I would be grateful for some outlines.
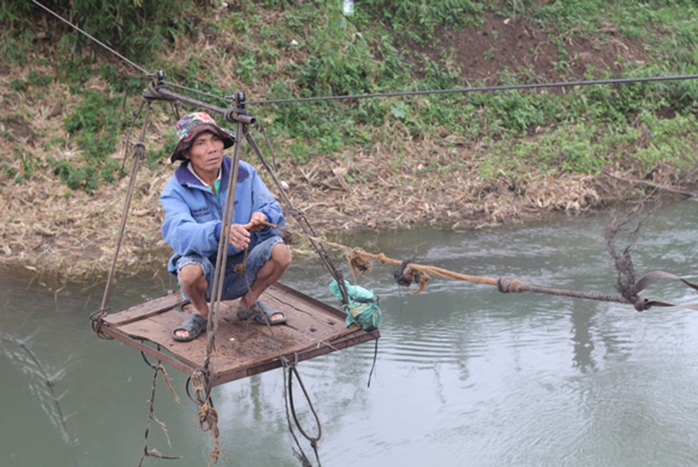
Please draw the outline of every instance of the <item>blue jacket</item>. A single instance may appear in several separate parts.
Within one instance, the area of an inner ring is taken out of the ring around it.
[[[228,191],[228,182],[232,165],[231,159],[224,156],[221,177],[221,187],[219,196],[214,195],[210,187],[206,186],[190,172],[185,163],[180,166],[166,186],[160,198],[161,203],[165,211],[165,220],[161,229],[165,241],[175,251],[168,264],[168,271],[176,273],[176,262],[181,256],[197,254],[208,258],[215,264],[222,227],[222,220],[224,213],[224,206]],[[282,209],[252,166],[240,160],[233,223],[240,224],[247,224],[254,212],[263,212],[271,224],[286,225]],[[279,229],[267,229],[252,234],[250,248],[274,235],[280,235]],[[230,244],[228,255],[232,255],[242,252]]]

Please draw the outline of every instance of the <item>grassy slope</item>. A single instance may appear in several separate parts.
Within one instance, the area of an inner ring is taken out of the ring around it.
[[[291,199],[323,233],[352,228],[396,228],[418,223],[481,226],[518,220],[556,210],[580,212],[614,200],[646,195],[649,183],[692,184],[695,180],[697,82],[685,82],[573,89],[566,92],[517,92],[361,100],[342,102],[250,107],[263,125],[278,158],[280,177],[290,185]],[[337,4],[302,2],[266,8],[252,1],[210,10],[204,18],[184,15],[189,33],[177,35],[170,49],[141,64],[147,71],[166,70],[168,79],[221,97],[243,89],[253,102],[273,98],[452,88],[458,86],[636,76],[693,74],[698,63],[698,27],[693,20],[698,9],[689,2],[605,2],[598,0],[529,5],[515,11],[508,2],[459,14],[462,25],[446,27],[449,12],[434,10],[421,15],[399,9],[415,2],[399,2],[387,19],[379,1],[367,2],[352,19],[343,18]],[[2,94],[0,188],[3,196],[0,263],[29,266],[66,276],[103,274],[112,256],[128,180],[116,181],[130,113],[136,108],[148,79],[136,69],[89,45],[73,56],[55,45],[61,38],[51,22],[16,37],[6,33],[3,50],[9,60],[0,66],[0,90]],[[165,105],[156,104],[147,136],[147,159],[139,175],[119,268],[137,272],[138,264],[163,262],[158,228],[162,215],[156,198],[173,169],[161,163],[171,147],[173,117]],[[537,59],[516,65],[501,52],[521,42],[521,34],[508,37],[511,29],[529,31],[532,42],[520,53]],[[485,37],[479,65],[468,64],[463,56]],[[550,51],[546,68],[539,68],[544,50]],[[498,72],[485,78],[477,73],[485,68]],[[645,184],[627,184],[619,179],[643,179]],[[628,60],[632,50],[642,54],[642,60]],[[256,131],[261,144],[265,132]]]

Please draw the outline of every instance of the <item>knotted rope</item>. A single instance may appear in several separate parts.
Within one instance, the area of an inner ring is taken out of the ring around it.
[[[691,288],[698,290],[698,285],[692,283],[675,275],[661,271],[652,271],[624,290],[620,289],[621,295],[615,295],[538,286],[527,283],[515,278],[494,278],[462,274],[434,266],[422,265],[407,261],[402,262],[388,258],[382,254],[377,255],[366,252],[358,247],[350,250],[350,264],[355,271],[361,272],[370,260],[377,260],[384,264],[400,265],[401,269],[394,273],[399,284],[408,286],[413,283],[419,284],[419,289],[414,294],[422,293],[431,279],[430,274],[434,276],[452,280],[466,281],[474,284],[496,286],[501,293],[522,293],[527,292],[570,297],[574,298],[633,305],[638,312],[646,311],[653,306],[664,307],[678,306],[673,304],[655,300],[651,300],[638,292],[662,280],[668,279],[679,280]],[[680,305],[687,308],[698,310],[698,305]],[[356,264],[362,265],[360,270],[356,268]]]
[[[388,265],[399,266],[393,275],[398,285],[408,287],[412,284],[416,284],[420,287],[411,294],[418,294],[425,291],[432,276],[452,280],[469,282],[474,284],[494,286],[502,293],[522,293],[527,292],[570,297],[574,298],[632,305],[639,313],[654,306],[661,307],[679,306],[698,311],[698,304],[688,304],[676,305],[671,303],[650,299],[640,294],[642,290],[662,280],[678,280],[698,291],[698,286],[676,275],[662,271],[652,271],[635,282],[633,274],[623,274],[623,267],[632,269],[632,264],[629,259],[629,247],[625,250],[622,265],[616,260],[616,267],[619,272],[619,283],[617,287],[621,295],[615,295],[538,286],[527,283],[515,278],[496,278],[464,274],[434,266],[417,264],[410,259],[403,261],[387,257],[384,253],[377,254],[368,252],[360,248],[354,248],[320,238],[314,238],[315,242],[320,242],[329,247],[343,252],[354,274],[360,276],[371,270],[373,261]],[[273,227],[284,230],[288,227],[274,226]]]
[[[210,375],[203,366],[196,369],[187,380],[186,385],[187,396],[200,407],[197,416],[200,429],[204,432],[210,432],[214,440],[214,447],[209,454],[209,466],[215,464],[222,455],[219,438],[220,434],[218,426],[218,416],[211,397]],[[190,391],[190,385],[193,390]]]
[[[159,359],[156,364],[151,363],[147,358],[143,352],[141,352],[142,357],[146,364],[154,370],[151,391],[148,421],[144,436],[144,448],[143,453],[139,462],[138,467],[142,467],[146,458],[151,457],[167,460],[181,460],[182,456],[166,456],[161,453],[155,448],[151,449],[148,448],[148,441],[151,423],[154,422],[161,428],[166,438],[169,447],[171,448],[172,446],[166,425],[155,417],[154,408],[158,373],[162,373],[163,378],[175,401],[179,403],[179,398],[173,388],[167,372]],[[160,350],[158,345],[158,351]]]

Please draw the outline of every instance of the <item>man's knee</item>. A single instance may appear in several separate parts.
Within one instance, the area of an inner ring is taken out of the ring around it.
[[[274,247],[272,251],[272,258],[277,265],[285,271],[290,265],[292,261],[292,255],[291,250],[288,245],[281,243],[277,243]]]
[[[178,281],[182,287],[190,287],[198,284],[202,280],[206,281],[203,275],[203,270],[201,266],[197,264],[189,264],[181,269],[178,274]]]

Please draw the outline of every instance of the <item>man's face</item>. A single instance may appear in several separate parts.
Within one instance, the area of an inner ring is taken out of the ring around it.
[[[223,156],[224,142],[216,135],[207,131],[197,136],[186,154],[190,160],[193,167],[197,172],[212,173],[217,173],[222,164]]]

